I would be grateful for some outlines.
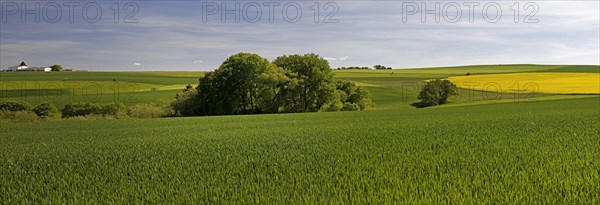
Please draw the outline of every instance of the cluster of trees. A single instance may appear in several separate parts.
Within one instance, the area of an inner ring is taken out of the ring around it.
[[[391,67],[387,67],[382,65],[376,65],[375,64],[374,69],[379,70],[385,70],[386,69],[391,70],[392,68]]]
[[[448,102],[448,98],[452,96],[458,95],[458,89],[456,85],[449,80],[445,80],[435,79],[436,80],[431,80],[426,83],[423,87],[418,96],[419,102],[412,105],[419,107],[426,107],[445,104]]]
[[[364,66],[366,67],[362,67],[355,66],[347,67],[340,67],[336,69],[338,70],[367,70],[374,69],[379,70],[384,69],[393,69],[390,67],[386,67],[382,65],[376,65],[372,68]]]
[[[58,65],[54,65],[50,67],[52,70],[53,71],[62,71],[63,69],[63,67],[62,66],[57,64]]]
[[[213,72],[207,73],[200,81],[197,87],[187,86],[182,93],[177,95],[172,107],[177,114],[183,116],[206,115],[224,115],[270,113],[280,113],[353,110],[362,110],[369,109],[372,105],[369,94],[367,91],[351,82],[335,81],[328,61],[315,54],[281,56],[270,62],[266,59],[256,54],[246,53],[238,53],[225,60],[220,67]]]
[[[352,66],[354,67],[340,67],[336,69],[338,70],[369,70],[372,68],[368,67],[358,67]]]

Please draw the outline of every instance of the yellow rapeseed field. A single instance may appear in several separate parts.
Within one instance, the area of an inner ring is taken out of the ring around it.
[[[499,74],[474,75],[470,76],[455,76],[447,78],[459,87],[467,89],[481,90],[495,92],[509,92],[528,93],[532,92],[558,94],[600,94],[600,73],[587,73],[541,72],[537,73],[521,73]]]

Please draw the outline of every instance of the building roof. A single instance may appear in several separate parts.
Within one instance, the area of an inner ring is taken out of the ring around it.
[[[19,66],[27,66],[23,60]]]

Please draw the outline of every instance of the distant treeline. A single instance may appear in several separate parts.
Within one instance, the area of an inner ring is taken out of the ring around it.
[[[341,67],[335,68],[338,70],[368,70],[372,69],[379,70],[389,70],[393,69],[391,67],[387,67],[382,65],[376,65],[371,68],[372,67],[359,67],[355,66],[347,67]]]

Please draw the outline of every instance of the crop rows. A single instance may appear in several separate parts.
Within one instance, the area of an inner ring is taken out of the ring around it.
[[[26,203],[235,203],[280,203],[287,204],[310,203],[408,203],[412,204],[449,203],[456,204],[491,203],[600,204],[600,97],[577,99],[423,109],[392,110],[361,112],[264,115],[135,120],[42,122],[0,125],[0,202],[5,204]]]

